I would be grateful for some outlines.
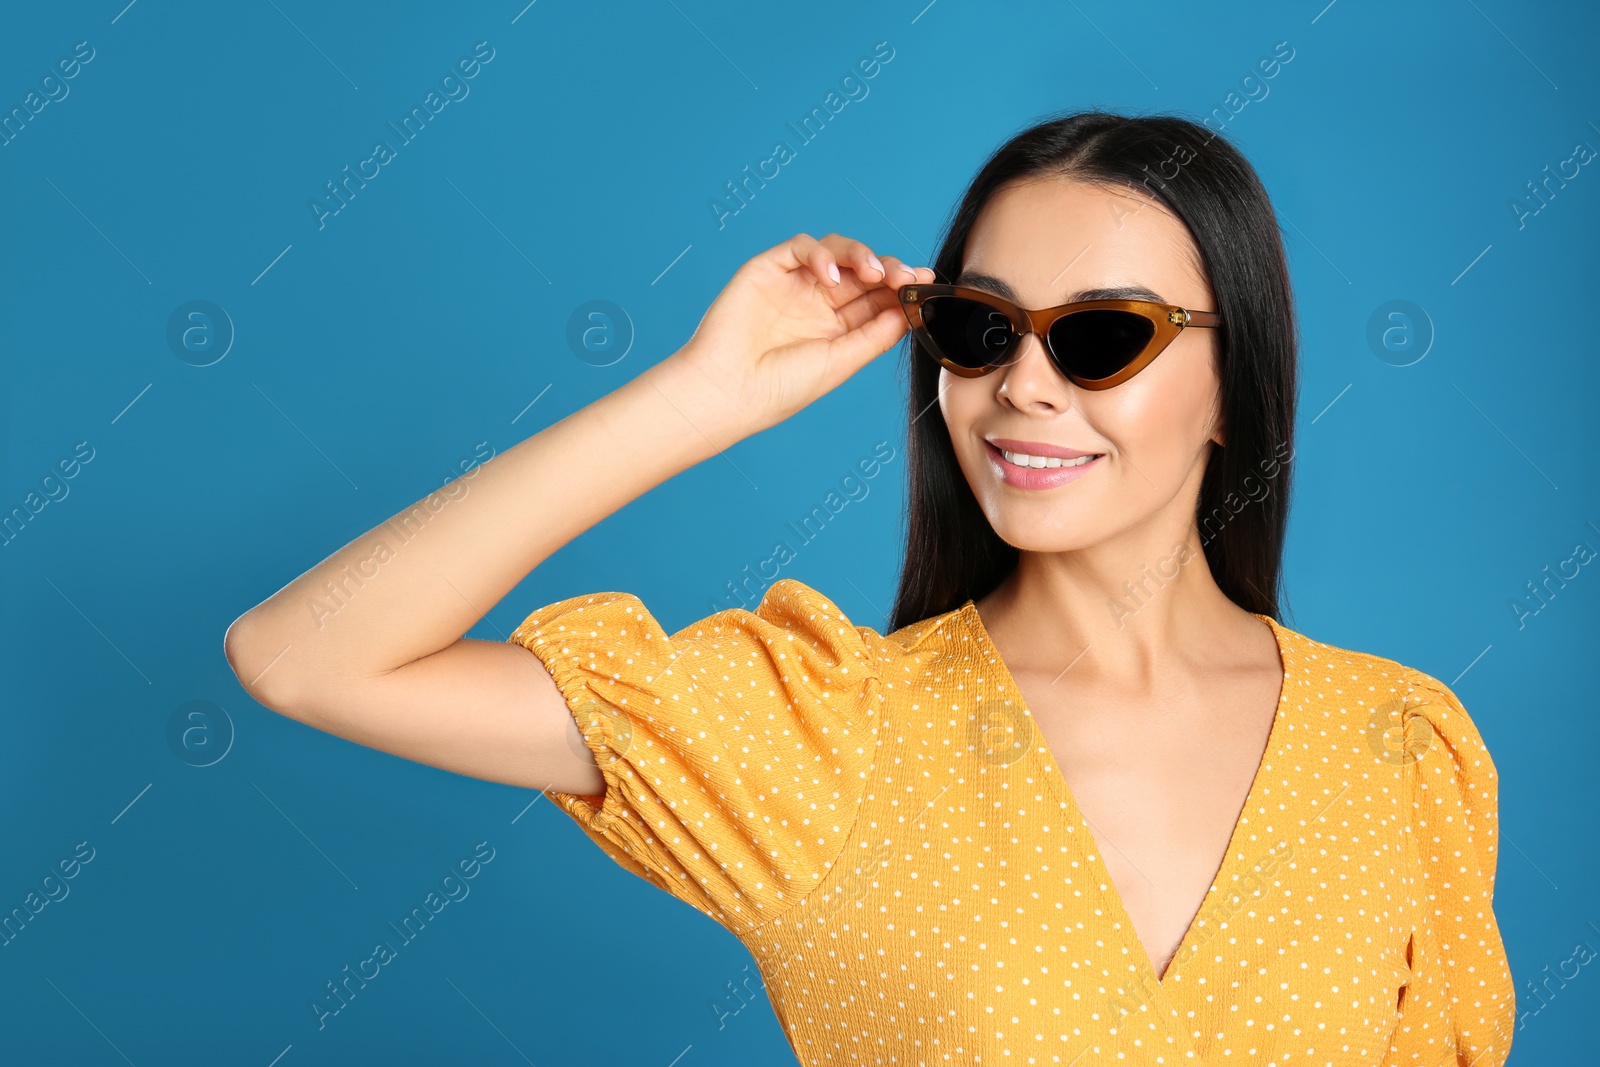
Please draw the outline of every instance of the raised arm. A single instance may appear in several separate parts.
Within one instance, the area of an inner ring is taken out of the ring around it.
[[[688,344],[617,389],[555,423],[358,537],[235,620],[224,637],[227,659],[247,691],[263,705],[294,719],[364,745],[466,775],[533,788],[599,795],[604,782],[559,691],[538,658],[516,643],[464,639],[463,634],[537,566],[579,534],[680,471],[784,419],[835,387],[894,344],[907,329],[895,292],[901,285],[934,280],[931,269],[906,270],[891,256],[879,263],[864,244],[833,234],[819,240],[801,233],[745,263],[706,313]],[[337,613],[318,610],[330,588],[343,591]]]

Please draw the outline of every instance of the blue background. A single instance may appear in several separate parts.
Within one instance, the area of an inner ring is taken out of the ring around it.
[[[84,39],[95,56],[0,152],[7,225],[0,273],[5,511],[18,506],[84,440],[94,455],[1,551],[5,633],[0,911],[10,911],[82,840],[95,856],[0,955],[0,1061],[66,1063],[793,1063],[765,999],[719,1021],[712,1005],[755,967],[739,942],[704,916],[619,869],[539,794],[441,772],[325,735],[263,709],[243,693],[222,654],[228,622],[341,545],[436,488],[484,443],[498,453],[621,384],[680,345],[738,264],[794,232],[840,232],[925,264],[947,213],[985,155],[1014,131],[1059,111],[1091,106],[1204,117],[1284,40],[1295,55],[1224,128],[1256,165],[1281,214],[1303,323],[1303,379],[1284,622],[1316,639],[1398,659],[1453,684],[1488,742],[1501,774],[1502,851],[1496,901],[1524,1013],[1511,1063],[1577,1062],[1595,1046],[1600,990],[1594,966],[1531,995],[1582,942],[1600,947],[1594,824],[1600,573],[1586,565],[1520,627],[1512,604],[1583,543],[1600,549],[1593,288],[1600,174],[1591,162],[1520,225],[1512,204],[1581,142],[1600,148],[1593,7],[1486,0],[1416,4],[897,3],[801,7],[672,0],[624,5],[209,3],[99,1],[9,8],[0,38],[0,110],[9,112]],[[898,571],[904,486],[902,345],[800,415],[675,478],[581,536],[495,606],[470,635],[502,640],[531,609],[582,591],[633,590],[671,631],[711,612],[734,580],[883,440],[897,457],[783,573],[824,590],[856,621],[882,629]],[[482,840],[495,852],[470,887],[322,1030],[308,1004]],[[483,40],[495,58],[337,214],[318,221],[308,205]],[[785,124],[812,109],[882,40],[894,55],[812,143],[800,146]],[[198,350],[168,344],[168,320],[195,299],[219,306],[234,335],[224,358]],[[720,227],[709,203],[784,138],[797,156]],[[612,301],[618,341],[603,357],[568,343],[569,319],[590,300]],[[209,731],[175,743],[168,727],[192,700],[213,704]],[[1384,347],[1368,327],[1396,299],[1421,308]]]

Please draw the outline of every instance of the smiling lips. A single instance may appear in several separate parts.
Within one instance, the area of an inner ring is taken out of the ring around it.
[[[1000,438],[986,439],[986,450],[997,471],[1007,484],[1026,489],[1046,489],[1058,487],[1081,477],[1094,467],[1103,455],[1036,442],[1029,442]]]

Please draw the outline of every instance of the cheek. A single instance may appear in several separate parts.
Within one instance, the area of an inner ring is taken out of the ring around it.
[[[1136,466],[1143,468],[1153,454],[1162,450],[1173,435],[1173,413],[1175,408],[1170,391],[1151,381],[1140,381],[1142,375],[1116,388],[1101,392],[1082,392],[1078,404],[1082,415],[1100,437],[1112,445],[1113,453],[1128,456]]]
[[[982,379],[965,379],[940,369],[938,405],[958,454],[964,449],[964,443],[971,435],[971,428],[985,408],[987,398],[982,389]]]
[[[975,379],[962,378],[941,369],[940,374],[939,406],[959,464],[969,478],[987,460],[973,430],[974,425],[993,407],[992,383],[987,378]],[[931,412],[926,417],[933,417]]]
[[[1150,452],[1172,450],[1183,453],[1178,458],[1185,461],[1200,437],[1207,435],[1218,396],[1218,383],[1203,354],[1184,353],[1196,358],[1171,361],[1159,374],[1141,373],[1122,387],[1103,394],[1104,407],[1096,409],[1098,426],[1126,450]]]

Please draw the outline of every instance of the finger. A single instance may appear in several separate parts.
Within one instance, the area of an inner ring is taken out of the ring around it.
[[[848,267],[856,273],[864,289],[872,285],[884,283],[887,275],[883,264],[866,243],[859,240],[848,238],[836,233],[830,233],[821,240],[834,256],[837,262]]]
[[[836,314],[844,326],[847,332],[861,327],[886,309],[900,310],[901,306],[896,290],[879,286],[868,290],[854,300],[837,309]],[[904,319],[904,311],[899,312]]]
[[[913,283],[919,280],[913,268],[903,263],[899,258],[891,256],[884,256],[883,261],[888,271],[887,283],[897,287]]]
[[[783,271],[802,270],[818,284],[836,306],[842,306],[858,298],[860,294],[880,286],[897,288],[918,281],[933,281],[935,276],[930,268],[911,268],[892,256],[877,257],[865,243],[832,232],[820,240],[806,233],[800,233],[767,251],[763,257]],[[842,264],[849,270],[836,280],[833,272]]]
[[[807,250],[804,261],[811,272],[825,288],[833,288],[841,284],[842,278],[835,252],[829,248],[826,237],[823,241],[813,241]]]
[[[763,255],[782,270],[788,272],[803,270],[826,289],[832,287],[838,283],[827,268],[834,262],[830,253],[816,238],[802,232],[770,249]]]
[[[807,246],[806,261],[812,275],[821,282],[821,290],[827,301],[836,309],[856,299],[864,292],[882,285],[883,270],[869,247],[863,243],[836,233],[831,233],[818,240],[816,249]]]
[[[899,292],[907,286],[920,282],[932,282],[937,277],[932,268],[906,266],[897,257],[885,256],[881,260],[884,267],[884,280],[874,285],[858,286],[859,291],[868,295],[882,294],[885,299],[864,303],[860,297],[852,301],[842,301],[836,312],[849,328],[854,328],[884,308],[900,307]],[[828,294],[835,299],[841,299],[847,290],[841,289]]]
[[[861,325],[834,339],[829,344],[829,366],[837,384],[892,347],[910,328],[899,307],[886,307],[865,320]]]

